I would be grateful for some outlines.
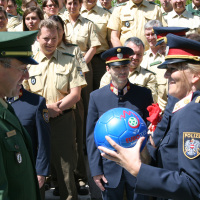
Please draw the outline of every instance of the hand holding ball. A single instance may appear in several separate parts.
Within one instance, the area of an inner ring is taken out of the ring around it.
[[[108,136],[118,144],[123,147],[126,148],[134,147],[137,141],[140,137],[145,137],[145,139],[142,145],[141,150],[141,152],[146,143],[148,137],[147,132],[148,130],[146,124],[139,114],[132,110],[127,108],[115,108],[108,111],[101,116],[97,122],[94,131],[94,137],[97,148],[99,146],[103,146],[109,149],[114,150],[115,150],[107,141],[104,136]]]

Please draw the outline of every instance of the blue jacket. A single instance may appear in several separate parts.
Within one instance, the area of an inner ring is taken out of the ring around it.
[[[89,164],[92,177],[98,175],[104,174],[104,175],[109,182],[103,186],[110,188],[116,188],[120,181],[122,173],[122,167],[118,165],[114,162],[101,157],[100,153],[95,144],[94,139],[94,128],[97,121],[103,113],[113,108],[122,107],[130,108],[138,113],[146,122],[146,118],[148,115],[147,107],[152,104],[153,100],[152,99],[151,91],[145,87],[141,87],[136,85],[130,84],[130,89],[124,96],[120,97],[114,94],[110,89],[110,84],[100,89],[96,90],[90,94],[90,98],[88,111],[86,135],[87,139],[87,148]],[[135,185],[136,179],[125,170],[125,175],[129,184],[133,186]]]
[[[49,175],[50,161],[50,128],[48,118],[48,111],[46,105],[46,99],[36,94],[31,93],[24,89],[22,89],[22,96],[16,100],[14,102],[14,98],[8,99],[8,102],[10,102],[13,108],[21,123],[25,128],[29,134],[31,138],[33,149],[34,158],[36,163],[36,171],[37,175],[47,176]]]
[[[138,193],[160,197],[164,199],[185,200],[200,200],[200,131],[200,91],[196,91],[198,92],[193,93],[192,99],[190,103],[184,99],[182,101],[182,106],[177,110],[176,108],[173,113],[173,117],[169,116],[168,127],[165,132],[162,140],[157,150],[157,158],[156,162],[158,167],[149,166],[144,164],[142,164],[141,168],[137,176],[136,191]],[[180,101],[174,106],[181,105]],[[183,107],[183,101],[185,105]]]

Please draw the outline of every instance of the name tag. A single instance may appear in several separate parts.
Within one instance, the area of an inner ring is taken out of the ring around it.
[[[11,130],[13,131],[10,131],[6,133],[7,135],[7,137],[11,137],[15,135],[16,135],[16,131],[15,130]]]

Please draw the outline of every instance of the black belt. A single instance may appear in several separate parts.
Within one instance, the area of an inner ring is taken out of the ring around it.
[[[66,110],[65,110],[61,113],[65,114],[71,111],[72,111],[72,109],[68,109]]]

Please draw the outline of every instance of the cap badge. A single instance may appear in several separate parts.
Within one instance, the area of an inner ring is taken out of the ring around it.
[[[117,57],[120,59],[124,58],[123,57],[123,55],[124,54],[121,53],[117,54]]]
[[[121,52],[121,48],[118,48],[117,51],[119,54]]]

